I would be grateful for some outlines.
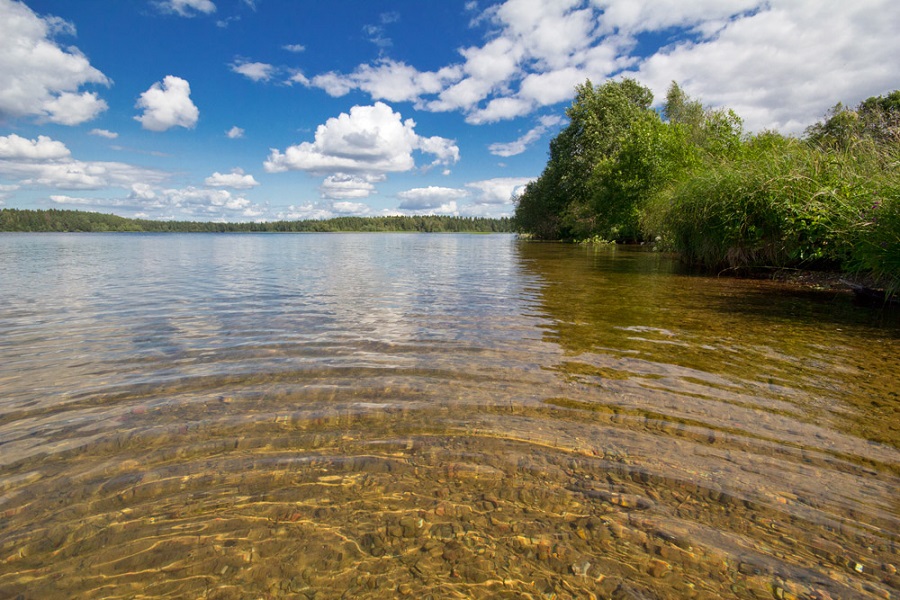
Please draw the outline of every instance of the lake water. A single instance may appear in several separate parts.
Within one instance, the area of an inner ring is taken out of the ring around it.
[[[900,585],[900,318],[833,292],[798,292],[777,283],[691,275],[659,253],[520,242],[508,235],[322,234],[278,235],[0,234],[0,598],[635,598],[897,598]]]

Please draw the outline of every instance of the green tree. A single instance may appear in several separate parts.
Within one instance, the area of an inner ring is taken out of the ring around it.
[[[616,170],[611,166],[627,141],[630,128],[650,110],[652,95],[649,89],[630,79],[608,82],[596,88],[589,80],[576,88],[575,100],[567,111],[569,124],[551,143],[548,165],[538,180],[527,187],[517,204],[516,222],[520,230],[541,238],[572,238],[615,235],[626,230],[637,230],[629,223],[618,222],[633,211],[620,204],[621,197],[611,197],[603,180]]]

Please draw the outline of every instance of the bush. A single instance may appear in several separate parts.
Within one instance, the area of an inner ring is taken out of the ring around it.
[[[852,258],[859,231],[861,213],[881,198],[882,177],[871,156],[816,148],[801,141],[766,132],[747,142],[737,158],[706,165],[664,192],[650,204],[645,222],[658,228],[656,235],[690,262],[712,267],[782,267],[839,268]]]
[[[891,295],[900,292],[900,185],[895,184],[892,188],[885,188],[880,195],[868,208],[861,212],[857,230],[857,238],[853,247],[852,255],[847,265],[849,270],[872,277]]]

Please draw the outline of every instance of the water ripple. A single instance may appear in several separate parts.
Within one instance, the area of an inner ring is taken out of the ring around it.
[[[587,251],[577,247],[518,243],[510,236],[330,235],[49,235],[0,238],[0,596],[54,598],[337,597],[882,598],[900,593],[896,571],[900,532],[900,456],[897,323],[831,297],[797,298],[761,283],[679,276],[674,262],[655,254]]]

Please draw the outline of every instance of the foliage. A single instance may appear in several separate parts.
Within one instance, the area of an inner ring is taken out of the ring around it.
[[[589,81],[577,88],[575,100],[567,112],[571,123],[551,143],[550,160],[540,178],[529,186],[519,200],[515,217],[517,229],[542,239],[582,239],[596,236],[617,241],[637,241],[643,238],[642,222],[646,205],[662,189],[696,166],[704,155],[733,156],[739,151],[742,133],[740,120],[732,111],[706,111],[699,102],[690,98],[673,82],[662,113],[670,120],[665,122],[651,106],[653,96],[648,89],[629,79],[593,87]]]
[[[708,162],[692,176],[669,189],[665,202],[655,205],[666,212],[655,219],[664,226],[658,234],[688,261],[716,268],[725,267],[782,266],[788,265],[837,266],[846,259],[845,248],[839,241],[840,233],[848,231],[865,182],[852,172],[854,166],[848,156],[827,156],[817,152],[798,140],[767,133],[748,141],[739,157],[725,161]]]
[[[589,81],[578,87],[575,100],[567,112],[571,123],[551,142],[549,162],[540,178],[530,184],[518,202],[514,219],[518,230],[539,239],[607,239],[616,241],[655,240],[660,248],[677,251],[686,261],[712,268],[789,267],[840,269],[873,278],[892,292],[900,291],[900,90],[866,100],[853,109],[838,104],[800,140],[769,131],[746,137],[739,117],[729,109],[707,109],[673,82],[660,113],[650,108],[651,92],[630,79],[594,87]]]
[[[853,238],[852,252],[846,266],[851,271],[872,276],[884,286],[889,295],[900,293],[900,176],[895,171],[893,177],[886,181],[882,181],[877,193],[866,199],[866,205],[859,211]],[[900,164],[900,153],[894,153],[895,165]]]
[[[769,132],[760,133],[742,143],[738,152],[724,160],[712,160],[708,155],[702,166],[649,201],[643,218],[646,228],[660,238],[663,246],[678,252],[686,261],[712,268],[793,267],[840,270],[870,277],[893,293],[900,288],[900,152],[896,144],[883,143],[883,137],[870,134],[871,128],[857,126],[857,119],[844,110],[829,115],[806,141]]]
[[[114,215],[80,211],[50,209],[39,210],[0,209],[0,231],[57,232],[270,232],[455,232],[512,232],[512,226],[510,218],[500,219],[472,217],[432,216],[344,217],[324,220],[283,221],[258,223],[224,223],[127,219]]]
[[[631,211],[622,197],[610,196],[603,183],[607,173],[615,169],[615,160],[628,140],[630,128],[650,110],[652,95],[648,89],[629,79],[594,87],[590,81],[577,87],[575,100],[567,112],[570,123],[551,143],[548,165],[540,177],[528,186],[518,202],[515,218],[517,228],[540,239],[585,238],[597,235],[605,237],[625,225],[631,225]]]
[[[872,146],[900,145],[900,90],[896,90],[886,96],[871,97],[861,103],[854,110],[839,103],[828,112],[824,120],[808,128],[806,132],[807,138],[811,143],[825,149],[853,150],[858,145],[867,145],[870,151]]]

